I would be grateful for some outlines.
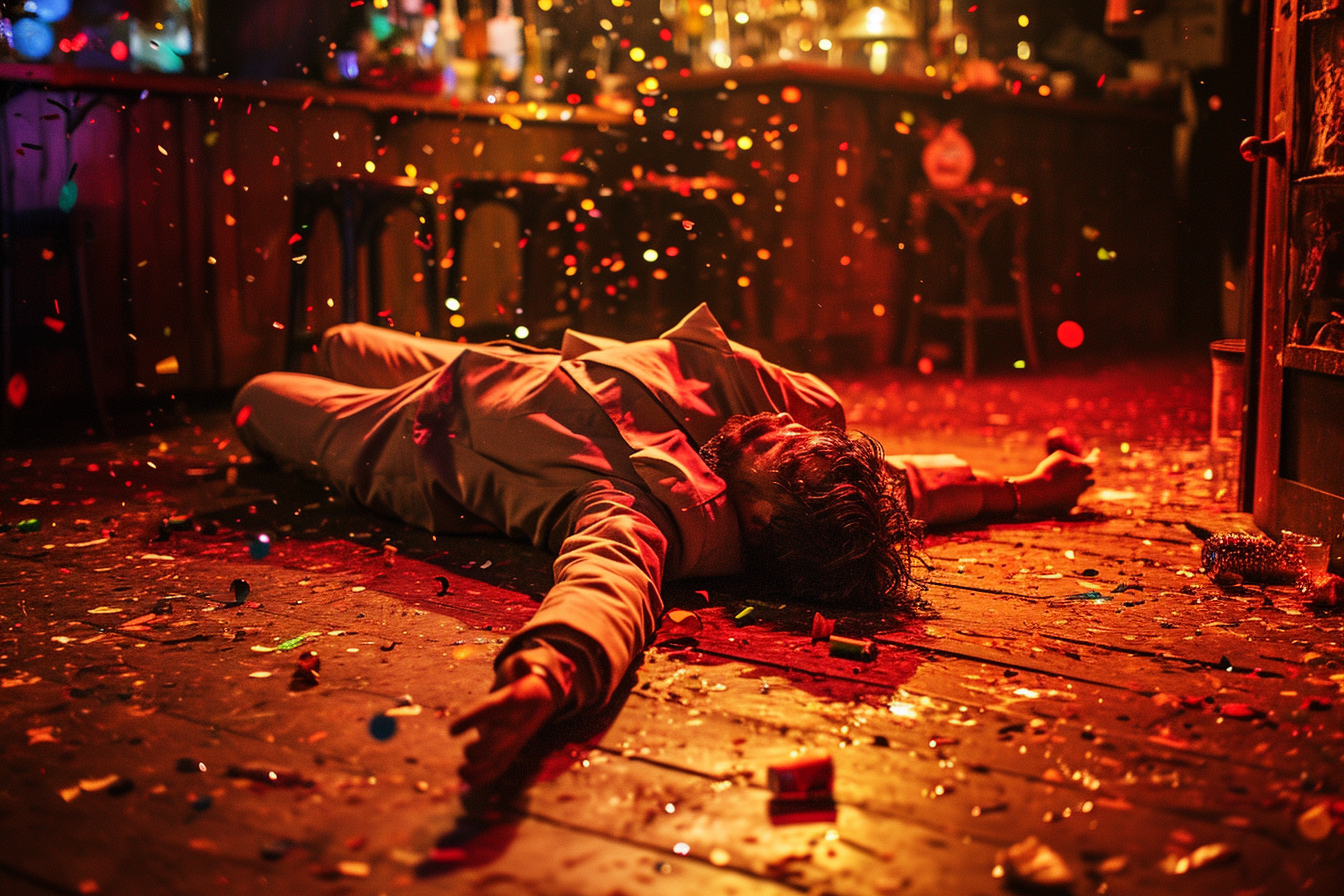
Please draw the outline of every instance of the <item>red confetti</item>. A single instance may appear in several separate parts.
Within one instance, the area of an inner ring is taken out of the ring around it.
[[[121,62],[126,60],[129,55],[129,49],[125,42],[118,40],[111,45],[110,54],[114,60]]]
[[[236,175],[230,167],[222,173],[222,177],[223,183],[227,186],[233,185],[236,181]]]
[[[1068,349],[1078,348],[1084,342],[1084,331],[1081,325],[1073,321],[1064,321],[1058,326],[1056,335],[1059,342]]]
[[[582,153],[581,149],[576,147],[562,154],[561,159],[563,162],[572,164],[580,159]]]
[[[242,428],[250,418],[252,411],[250,405],[245,405],[239,409],[234,418],[234,425],[238,428]]]
[[[10,405],[15,408],[21,408],[25,403],[28,396],[28,385],[26,379],[22,373],[14,373],[7,384],[6,396]]]
[[[795,86],[785,86],[781,92],[781,99],[786,103],[791,104],[795,104],[801,101],[802,95],[801,90]]]
[[[66,325],[64,321],[53,317],[48,316],[43,318],[43,322],[48,328],[57,333],[61,333]]]
[[[1264,714],[1262,712],[1244,703],[1228,703],[1220,707],[1220,713],[1226,717],[1236,719],[1254,719]]]

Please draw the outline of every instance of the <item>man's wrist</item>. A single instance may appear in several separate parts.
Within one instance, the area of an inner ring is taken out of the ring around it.
[[[1011,495],[1012,505],[1008,515],[1014,517],[1021,514],[1024,508],[1022,493],[1018,480],[1013,477],[1005,477],[1003,481]]]

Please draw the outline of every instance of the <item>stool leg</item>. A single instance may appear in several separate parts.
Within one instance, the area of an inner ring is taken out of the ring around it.
[[[477,203],[475,197],[465,196],[465,191],[455,190],[449,197],[450,258],[451,262],[446,278],[445,289],[447,298],[453,298],[462,301],[463,251],[468,224]]]
[[[918,349],[920,324],[922,313],[922,301],[912,301],[910,305],[906,336],[903,348],[901,362],[903,366],[907,366],[914,362]]]
[[[356,245],[363,247],[365,258],[366,270],[368,321],[376,324],[380,312],[384,310],[382,258],[382,238],[386,230],[388,210],[384,205],[373,206],[366,204],[357,227]],[[384,317],[382,321],[387,322],[391,317]]]
[[[100,378],[95,369],[94,355],[95,339],[93,334],[91,312],[84,276],[83,252],[74,220],[67,220],[65,235],[68,243],[71,289],[74,300],[79,306],[79,317],[84,343],[84,367],[89,384],[100,429],[105,438],[113,436],[111,420],[107,409]]]
[[[358,251],[360,242],[358,231],[362,204],[352,188],[342,186],[338,206],[340,210],[338,221],[341,243],[342,320],[347,324],[359,321]]]
[[[423,219],[422,229],[418,233],[418,244],[421,249],[426,300],[427,323],[428,335],[440,336],[440,304],[438,268],[435,256],[435,249],[437,245],[437,228],[435,224],[435,202],[433,197],[422,193],[412,205],[412,210]]]
[[[987,276],[980,256],[979,233],[968,232],[964,235],[966,242],[966,259],[965,280],[966,302],[963,321],[963,365],[965,378],[974,378],[977,362],[977,328],[979,316],[979,309],[986,303],[988,290]]]
[[[1032,369],[1037,369],[1040,365],[1034,331],[1034,321],[1030,301],[1030,294],[1026,251],[1027,223],[1025,215],[1021,215],[1014,228],[1013,276],[1016,282],[1017,300],[1028,366]]]
[[[293,369],[297,364],[301,346],[307,344],[307,261],[301,264],[290,261],[290,302],[289,329],[285,365],[286,369]],[[297,194],[294,199],[292,220],[293,232],[298,238],[290,248],[292,258],[308,256],[308,236],[307,229],[311,227],[315,213],[308,200]]]

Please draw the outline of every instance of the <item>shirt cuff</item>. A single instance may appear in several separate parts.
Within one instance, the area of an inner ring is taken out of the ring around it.
[[[555,704],[555,718],[572,715],[594,707],[602,702],[599,695],[605,693],[605,689],[600,690],[592,659],[583,645],[583,636],[576,632],[571,635],[558,626],[551,626],[528,634],[507,646],[496,660],[495,689],[533,672],[542,675],[551,689]]]
[[[962,521],[976,518],[983,510],[983,491],[977,488],[955,488],[975,484],[977,480],[968,462],[953,454],[933,455],[904,455],[889,457],[888,462],[905,474],[909,489],[910,513],[914,518],[933,523]]]

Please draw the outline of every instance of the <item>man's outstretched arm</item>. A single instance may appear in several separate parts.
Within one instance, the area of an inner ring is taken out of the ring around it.
[[[964,461],[952,455],[916,456],[893,456],[888,462],[905,475],[910,485],[913,515],[930,525],[950,525],[980,518],[1010,517],[1016,514],[1027,516],[1048,516],[1068,514],[1084,491],[1093,485],[1093,467],[1099,459],[1099,452],[1095,448],[1085,456],[1056,449],[1027,474],[1005,477],[974,470]]]
[[[532,620],[507,641],[496,664],[496,685],[490,694],[454,718],[450,730],[455,735],[474,729],[479,737],[466,747],[466,761],[460,771],[465,782],[476,787],[494,782],[509,766],[525,744],[551,719],[597,709],[605,705],[656,629],[662,608],[660,586],[668,555],[670,523],[654,522],[665,514],[643,494],[599,481],[576,497],[558,527],[567,534],[561,541],[555,566],[555,583]]]

